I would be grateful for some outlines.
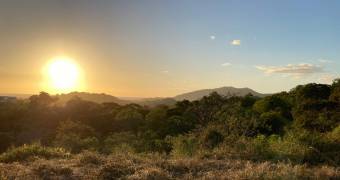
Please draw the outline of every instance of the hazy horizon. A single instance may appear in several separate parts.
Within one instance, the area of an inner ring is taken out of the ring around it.
[[[0,94],[36,94],[42,90],[52,94],[76,91],[83,92],[104,93],[119,97],[169,97],[191,91],[229,86],[238,87],[247,87],[261,93],[273,93],[290,90],[297,85],[313,82],[320,83],[329,83],[340,75],[339,50],[340,14],[340,1],[325,2],[321,1],[294,1],[274,2],[267,0],[245,2],[237,0],[223,1],[158,1],[154,0],[136,1],[104,0],[100,1],[80,0],[67,1],[53,0],[29,0],[25,1],[11,0],[1,0],[0,5],[0,35],[2,39],[0,46],[1,57],[0,64]],[[70,59],[73,63],[60,64],[60,57]],[[65,75],[62,71],[66,66],[69,70]],[[57,59],[56,64],[51,65],[51,59]]]
[[[100,94],[104,94],[114,96],[119,98],[123,100],[135,100],[147,98],[171,98],[180,95],[197,91],[215,89],[227,87],[230,87],[238,89],[247,88],[249,87],[241,87],[225,86],[221,86],[223,87],[209,88],[195,89],[191,91],[187,91],[181,92],[172,96],[116,96],[118,95],[102,92],[98,92],[80,91],[75,91],[60,93],[48,93],[51,95],[56,95],[72,93],[81,93]],[[0,92],[0,96],[9,96],[22,97],[26,97],[24,98],[34,95],[39,94],[40,92],[30,93],[24,94],[26,93],[4,93]],[[280,91],[272,93],[268,93],[260,92],[255,89],[253,89],[249,88],[261,94],[272,94],[281,92],[283,91]],[[42,92],[44,91],[40,91]]]

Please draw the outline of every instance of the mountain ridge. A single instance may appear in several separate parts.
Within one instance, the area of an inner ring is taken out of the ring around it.
[[[244,96],[248,94],[252,94],[252,95],[260,97],[264,97],[268,95],[269,94],[265,94],[259,93],[252,89],[246,87],[244,88],[237,88],[230,86],[223,86],[223,87],[208,89],[202,89],[185,93],[175,96],[174,99],[178,101],[183,100],[185,99],[190,101],[197,100],[198,100],[203,97],[208,95],[213,92],[217,92],[219,94],[223,96]]]
[[[252,89],[246,87],[244,88],[237,88],[230,86],[223,86],[223,87],[207,89],[202,89],[184,93],[171,97],[162,97],[140,98],[135,98],[119,97],[103,93],[76,92],[78,91],[62,94],[58,94],[53,96],[58,98],[57,104],[64,105],[66,102],[75,97],[78,97],[84,100],[99,103],[107,103],[111,102],[123,105],[134,103],[144,106],[151,106],[149,107],[160,105],[162,104],[167,105],[172,105],[176,103],[176,101],[188,100],[191,101],[198,100],[205,96],[207,96],[212,93],[216,92],[221,95],[230,97],[233,96],[244,96],[248,94],[251,94],[255,96],[262,97],[269,95],[270,94],[265,94],[259,93]]]
[[[144,106],[155,106],[163,104],[166,105],[172,105],[176,103],[176,101],[187,100],[191,101],[198,100],[205,96],[207,96],[213,92],[216,92],[221,95],[230,97],[233,96],[244,96],[248,94],[252,94],[252,95],[260,97],[264,97],[269,94],[262,94],[255,91],[249,88],[237,88],[230,86],[223,86],[223,87],[208,89],[202,89],[181,94],[171,97],[160,97],[148,98],[130,99],[122,98],[102,93],[95,93],[77,92],[73,92],[66,94],[57,95],[60,104],[64,104],[73,97],[76,96],[84,100],[100,103],[108,102],[112,102],[123,105],[131,103],[135,103]]]

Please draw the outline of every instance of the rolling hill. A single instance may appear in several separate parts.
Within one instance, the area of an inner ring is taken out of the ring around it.
[[[191,101],[196,100],[198,100],[205,96],[206,96],[213,92],[217,92],[219,94],[223,96],[244,96],[248,94],[251,94],[255,96],[262,97],[266,96],[266,94],[262,94],[255,91],[251,89],[247,88],[243,88],[227,87],[221,87],[219,88],[211,89],[207,89],[199,90],[182,94],[175,96],[174,98],[176,101],[187,100]]]
[[[223,96],[244,96],[250,93],[255,96],[262,97],[267,96],[267,94],[262,94],[248,88],[223,87],[219,88],[211,89],[204,89],[190,92],[182,94],[172,97],[168,97],[160,98],[162,97],[152,98],[130,98],[122,97],[122,98],[102,93],[97,93],[77,92],[73,92],[66,94],[59,94],[54,96],[58,98],[58,104],[63,106],[66,102],[75,97],[78,97],[84,100],[98,103],[113,102],[118,104],[123,105],[134,103],[144,106],[148,106],[152,107],[160,105],[175,105],[176,101],[187,100],[191,101],[198,100],[205,96],[209,95],[210,93],[215,92]],[[12,95],[15,97],[25,97],[18,95]],[[26,95],[25,98],[29,98]]]
[[[57,103],[62,105],[64,104],[71,99],[75,97],[78,97],[84,100],[98,103],[113,102],[122,105],[132,103],[129,101],[124,100],[117,98],[117,97],[102,93],[101,94],[97,93],[78,92],[73,92],[66,94],[60,94],[55,96],[58,98],[58,102]]]

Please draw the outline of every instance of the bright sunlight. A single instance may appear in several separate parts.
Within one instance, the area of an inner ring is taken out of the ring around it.
[[[79,67],[73,59],[68,57],[54,57],[56,58],[52,58],[50,62],[44,67],[45,87],[51,92],[59,93],[63,93],[78,90],[81,88],[81,71]]]

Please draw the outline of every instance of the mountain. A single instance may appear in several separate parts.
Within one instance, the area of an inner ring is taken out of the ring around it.
[[[98,103],[113,102],[118,104],[123,105],[131,103],[130,101],[120,99],[114,96],[109,95],[102,93],[101,94],[97,93],[78,92],[73,92],[66,94],[60,94],[55,96],[58,98],[58,102],[57,103],[62,105],[64,104],[71,99],[75,97],[78,97],[84,100]]]
[[[266,94],[262,94],[255,91],[251,89],[247,88],[243,88],[227,87],[221,87],[219,88],[211,89],[207,89],[199,90],[182,94],[173,97],[176,101],[187,100],[191,101],[196,100],[198,100],[205,96],[206,96],[213,92],[217,92],[219,94],[223,96],[244,96],[250,93],[251,94],[255,96],[262,97],[268,96]]]
[[[98,103],[113,102],[122,105],[133,103],[139,104],[139,105],[152,107],[160,105],[169,105],[169,106],[173,105],[178,101],[185,100],[185,99],[190,101],[202,99],[201,98],[208,95],[213,92],[217,92],[219,94],[223,96],[244,96],[250,93],[255,96],[262,97],[267,96],[267,94],[262,94],[248,88],[221,87],[221,88],[199,90],[178,95],[174,97],[156,98],[134,98],[122,97],[122,98],[102,93],[101,94],[97,93],[77,92],[73,92],[66,94],[59,94],[54,96],[58,98],[58,105],[64,105],[68,101],[74,97],[78,97],[84,100]],[[16,97],[28,98],[28,95],[12,95]]]
[[[141,99],[133,101],[133,102],[138,104],[144,106],[154,107],[160,105],[166,105],[170,106],[175,104],[176,102],[176,100],[172,98],[143,98],[145,99]]]
[[[66,102],[75,97],[78,97],[84,100],[98,103],[113,102],[122,105],[133,103],[139,104],[139,105],[152,107],[160,105],[173,105],[177,102],[174,99],[170,98],[120,98],[106,94],[101,93],[101,94],[96,93],[76,92],[72,92],[72,93],[56,95],[55,97],[59,98],[57,103],[60,105],[64,105]]]

